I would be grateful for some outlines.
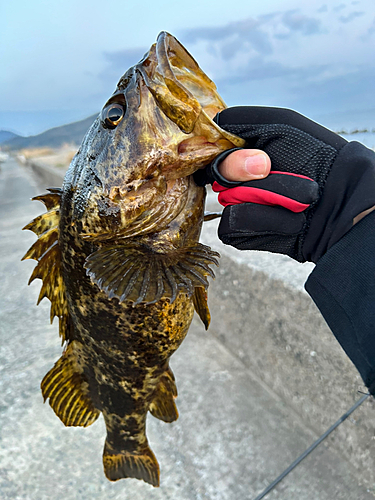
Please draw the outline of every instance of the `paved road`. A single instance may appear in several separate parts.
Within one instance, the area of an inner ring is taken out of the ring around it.
[[[210,331],[206,333],[196,317],[187,338],[173,358],[172,365],[178,382],[180,419],[171,425],[160,422],[150,416],[148,420],[148,434],[151,445],[161,465],[161,487],[157,490],[135,479],[109,483],[102,473],[101,456],[105,433],[101,417],[90,429],[65,428],[47,405],[43,405],[39,388],[40,380],[61,354],[56,325],[48,325],[49,303],[35,304],[40,285],[37,279],[29,288],[25,285],[34,266],[33,261],[20,262],[21,257],[36,237],[31,233],[19,231],[31,218],[41,213],[42,204],[28,200],[39,191],[27,172],[11,159],[1,167],[0,177],[0,392],[0,499],[61,500],[85,499],[158,500],[251,500],[317,437],[304,425],[296,414],[249,371],[239,358],[230,353]],[[343,458],[323,446],[269,495],[267,499],[332,500],[373,500],[373,495],[359,485],[355,472]]]

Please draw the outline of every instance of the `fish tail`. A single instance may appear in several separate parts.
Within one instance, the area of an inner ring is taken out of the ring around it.
[[[154,454],[148,445],[144,447],[139,451],[134,451],[130,452],[124,451],[116,452],[112,450],[107,440],[106,441],[103,454],[103,464],[106,477],[111,481],[116,481],[123,478],[133,478],[140,479],[157,488],[160,484],[160,474],[159,465]]]

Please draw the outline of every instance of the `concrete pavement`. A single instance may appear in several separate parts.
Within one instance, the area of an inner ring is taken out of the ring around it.
[[[102,417],[88,429],[65,428],[48,406],[43,404],[39,386],[41,379],[62,353],[56,325],[49,325],[49,303],[46,299],[36,308],[35,303],[40,287],[38,279],[28,288],[27,281],[36,262],[20,262],[21,257],[36,237],[30,232],[21,232],[20,228],[44,210],[40,203],[29,201],[31,197],[42,192],[28,172],[11,159],[1,167],[0,177],[0,388],[2,396],[0,403],[0,499],[63,500],[79,499],[222,500],[252,499],[314,441],[327,420],[327,427],[348,408],[350,398],[357,399],[355,379],[347,393],[333,395],[334,404],[325,412],[319,407],[326,404],[326,393],[319,402],[319,377],[330,377],[341,373],[346,382],[357,375],[339,349],[325,354],[333,345],[328,330],[323,336],[323,347],[314,347],[314,332],[306,332],[312,314],[319,317],[307,297],[225,256],[217,278],[210,288],[210,305],[213,316],[212,327],[206,332],[196,316],[185,342],[173,357],[171,364],[176,376],[179,393],[177,402],[181,418],[174,424],[166,424],[148,416],[148,438],[161,466],[161,488],[155,489],[138,480],[107,481],[102,471],[101,457],[105,434]],[[322,446],[269,495],[267,499],[331,500],[374,499],[369,489],[375,489],[366,480],[372,473],[375,452],[371,434],[367,434],[369,443],[360,443],[373,423],[374,403],[368,402],[362,406],[351,420],[343,423],[340,439],[348,438],[349,456],[337,452],[334,442]],[[288,333],[290,313],[289,304],[300,308],[299,314],[291,318],[297,325],[294,331]],[[361,459],[354,448],[363,445]]]

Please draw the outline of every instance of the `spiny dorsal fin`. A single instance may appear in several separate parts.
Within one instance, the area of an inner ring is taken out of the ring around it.
[[[202,287],[196,287],[193,297],[193,301],[194,307],[197,313],[204,324],[207,331],[210,323],[211,317],[210,312],[208,307],[207,294],[206,290]]]
[[[61,254],[58,242],[59,210],[62,191],[60,188],[49,188],[50,193],[34,197],[33,200],[37,200],[43,202],[49,211],[37,217],[23,228],[33,231],[38,237],[37,241],[33,244],[22,259],[33,259],[39,261],[30,278],[29,284],[36,278],[42,279],[43,283],[38,299],[38,304],[46,296],[51,302],[51,323],[56,315],[59,319],[59,333],[62,338],[62,342],[69,339],[69,316],[67,303],[61,268]]]
[[[47,210],[50,210],[60,206],[60,201],[62,193],[62,188],[48,188],[49,193],[37,196],[32,198],[33,202],[34,200],[41,201],[46,206]]]
[[[49,397],[49,404],[61,421],[67,426],[81,426],[85,427],[91,425],[98,417],[100,413],[94,406],[88,395],[88,385],[85,381],[77,362],[76,358],[80,345],[78,341],[73,341],[68,346],[65,352],[50,371],[46,375],[43,379],[41,385],[42,393],[45,401]]]
[[[160,380],[154,394],[154,398],[149,408],[150,413],[155,417],[165,422],[172,422],[178,419],[179,414],[174,400],[177,396],[177,390],[174,377],[172,370],[169,367],[160,378]]]
[[[215,277],[209,265],[213,264],[218,265],[219,254],[213,251],[207,246],[197,243],[196,245],[177,249],[168,253],[159,253],[144,245],[122,245],[104,246],[90,255],[86,260],[85,266],[88,275],[95,284],[111,298],[116,296],[121,303],[125,300],[133,301],[135,306],[141,303],[151,304],[163,298],[168,298],[172,304],[181,290],[190,297],[193,295],[195,287],[208,287],[207,276]]]
[[[22,229],[26,230],[30,230],[34,232],[38,236],[51,229],[51,228],[58,227],[59,221],[59,209],[51,209],[46,213],[41,215],[34,219]]]
[[[39,261],[44,254],[57,242],[58,238],[58,227],[53,227],[46,232],[40,235],[37,241],[32,245],[28,251],[21,260],[31,259]],[[24,229],[28,229],[26,225]]]

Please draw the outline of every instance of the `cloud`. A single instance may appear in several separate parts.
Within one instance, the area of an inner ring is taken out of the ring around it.
[[[352,71],[341,75],[329,75],[329,67],[317,65],[315,66],[295,68],[275,67],[273,72],[271,67],[265,68],[272,74],[272,78],[267,78],[264,69],[261,73],[266,77],[262,80],[256,79],[247,67],[247,79],[238,80],[228,77],[227,81],[220,80],[216,81],[219,91],[228,105],[261,105],[292,108],[315,119],[322,115],[331,115],[334,119],[338,112],[343,112],[348,110],[375,109],[375,95],[373,91],[373,82],[375,78],[375,68],[370,68],[363,66],[359,66]],[[342,127],[344,123],[337,119],[336,127]],[[258,73],[258,68],[254,68],[254,73]],[[374,126],[373,116],[370,125]]]
[[[182,31],[182,37],[185,44],[193,44],[202,41],[211,42],[210,46],[212,47],[212,43],[227,41],[222,46],[221,51],[224,58],[227,59],[231,50],[234,55],[243,47],[250,46],[256,51],[261,54],[268,54],[272,53],[272,45],[270,42],[269,36],[265,31],[261,29],[262,24],[266,23],[268,19],[264,18],[260,19],[249,18],[244,20],[227,24],[228,25],[217,27],[207,27],[190,29]],[[230,50],[226,47],[230,44]]]
[[[324,64],[320,65],[294,66],[283,64],[277,61],[266,61],[258,56],[249,60],[246,65],[243,65],[238,73],[219,78],[216,80],[219,85],[225,85],[250,81],[278,79],[282,78],[286,82],[301,82],[306,83],[308,80],[313,78],[315,80],[327,70],[330,66]]]
[[[367,35],[371,35],[370,36],[374,34],[375,32],[375,17],[371,25],[368,29],[367,31]]]
[[[341,16],[339,17],[339,21],[343,23],[348,23],[354,20],[355,18],[363,16],[365,13],[363,12],[355,11],[353,12],[352,12],[346,16]]]
[[[203,28],[183,31],[181,39],[200,62],[202,67],[213,78],[224,98],[230,104],[261,104],[292,107],[315,116],[319,113],[358,108],[375,107],[375,95],[371,78],[375,71],[370,45],[351,28],[350,22],[364,14],[358,11],[351,12],[346,3],[335,6],[336,15],[332,15],[332,8],[325,3],[317,10],[304,10],[298,9],[274,12],[268,15],[235,22],[209,29]],[[361,20],[366,37],[375,32],[375,24],[371,16],[369,21]],[[343,39],[348,46],[343,52]]]
[[[333,10],[334,12],[338,12],[342,10],[346,7],[346,4],[342,4],[344,3],[340,4],[334,7]]]
[[[296,98],[302,101],[306,100],[306,96],[309,96],[310,104],[306,104],[313,110],[314,106],[318,109],[324,110],[326,108],[325,112],[339,111],[361,109],[370,109],[375,108],[375,96],[373,90],[373,82],[375,78],[375,68],[362,65],[360,65],[345,74],[334,76],[318,82],[311,82],[295,87],[294,92]]]
[[[298,8],[284,12],[275,12],[255,18],[250,18],[217,27],[203,27],[185,30],[181,34],[182,42],[190,46],[204,44],[207,53],[219,55],[225,62],[243,54],[246,59],[257,55],[270,56],[274,53],[276,40],[287,40],[297,35],[304,36],[316,35],[322,31],[322,24],[318,18],[302,14]]]
[[[332,21],[324,16],[318,17],[295,9],[282,12],[274,12],[268,15],[243,20],[212,28],[202,27],[183,31],[181,40],[202,64],[203,68],[216,80],[227,86],[237,81],[262,80],[282,78],[290,84],[294,79],[302,81],[324,79],[347,72],[340,64],[340,58],[332,56],[326,45],[331,42],[330,31],[334,31],[337,26],[337,19]],[[314,37],[314,47],[300,38]],[[326,21],[327,26],[322,22]]]
[[[177,33],[179,39],[199,62],[202,68],[215,82],[224,99],[230,104],[248,104],[284,106],[291,107],[311,116],[336,110],[375,107],[375,94],[372,89],[375,76],[375,69],[369,44],[363,38],[375,33],[375,19],[363,20],[362,38],[351,28],[350,22],[364,13],[358,11],[350,12],[344,3],[336,6],[337,15],[332,15],[332,8],[323,3],[319,9],[304,10],[298,9],[274,12],[221,25],[186,29]],[[100,75],[112,84],[144,55],[144,48],[106,53],[104,57],[107,63],[106,71]],[[346,51],[342,50],[343,39],[347,45]]]
[[[321,21],[313,17],[301,14],[298,9],[285,12],[282,17],[282,23],[292,32],[300,32],[304,35],[309,35],[316,34],[321,32]]]
[[[148,49],[143,47],[129,49],[110,52],[106,51],[101,53],[102,61],[104,58],[104,67],[98,72],[96,77],[99,81],[99,84],[96,88],[96,92],[92,96],[93,99],[102,106],[108,99],[116,88],[116,86],[120,79],[126,72],[131,67],[141,60],[141,59]]]
[[[101,71],[98,76],[102,82],[106,85],[114,87],[120,79],[123,74],[131,67],[135,65],[143,56],[146,53],[147,49],[138,47],[129,49],[112,52],[104,52],[103,56],[107,64],[104,70]]]
[[[104,56],[110,63],[115,64],[124,64],[128,64],[132,66],[137,63],[147,50],[148,49],[136,47],[138,48],[127,49],[114,52],[104,52]]]

